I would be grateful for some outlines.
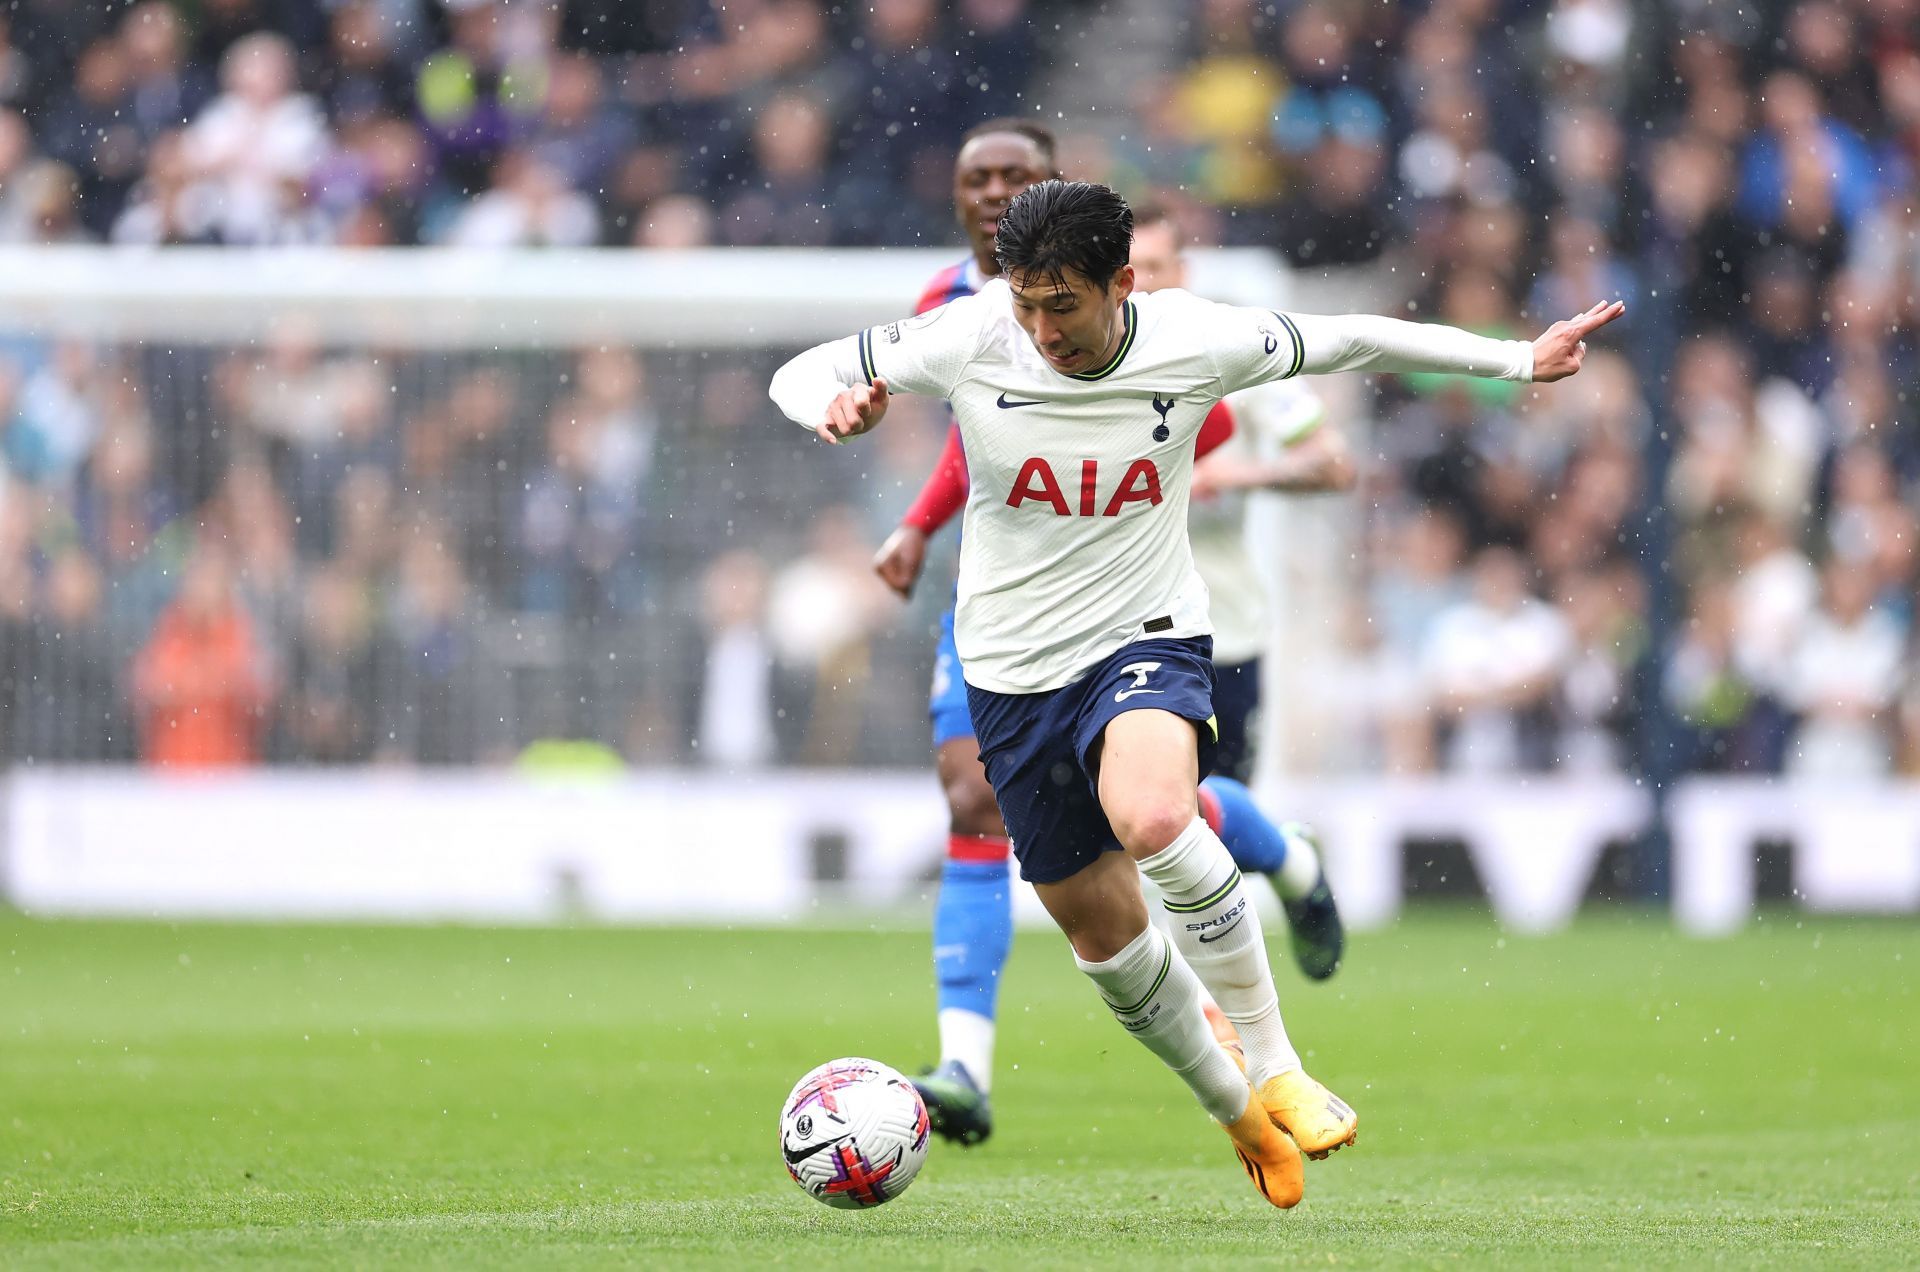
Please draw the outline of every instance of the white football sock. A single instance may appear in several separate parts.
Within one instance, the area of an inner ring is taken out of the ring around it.
[[[1162,933],[1150,926],[1109,961],[1091,963],[1074,956],[1077,964],[1092,980],[1122,1026],[1164,1061],[1187,1083],[1208,1113],[1224,1125],[1235,1121],[1245,1113],[1250,1094],[1247,1080],[1213,1037],[1200,1006],[1200,985],[1193,972]]]
[[[1174,933],[1174,920],[1159,902],[1158,890],[1148,885],[1143,889],[1149,909],[1149,923],[1161,932],[1164,937],[1171,941]],[[1219,1006],[1204,983],[1199,983],[1199,999],[1204,1011],[1207,1006]]]
[[[938,1013],[938,1029],[940,1040],[941,1062],[959,1061],[983,1093],[989,1091],[995,1035],[995,1021],[977,1013],[960,1008],[943,1008]]]
[[[1321,872],[1321,865],[1313,844],[1304,836],[1282,826],[1281,831],[1287,846],[1287,853],[1279,868],[1268,875],[1279,895],[1288,900],[1297,900],[1307,895],[1318,883]]]
[[[1141,871],[1159,887],[1174,930],[1174,943],[1239,1032],[1248,1062],[1248,1077],[1256,1088],[1274,1075],[1302,1066],[1282,1021],[1260,921],[1246,885],[1225,846],[1201,818],[1196,816],[1187,828],[1163,850],[1139,862]]]

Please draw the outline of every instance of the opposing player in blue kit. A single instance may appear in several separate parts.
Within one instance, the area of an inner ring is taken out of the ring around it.
[[[982,1143],[993,1131],[990,1099],[999,983],[1011,949],[1010,846],[979,753],[953,643],[953,613],[943,613],[929,705],[937,770],[949,808],[949,841],[935,903],[933,935],[940,1062],[915,1080],[939,1135],[962,1144]],[[1339,963],[1342,939],[1337,913],[1307,830],[1297,825],[1277,827],[1262,814],[1243,784],[1246,774],[1231,770],[1205,783],[1203,812],[1243,870],[1269,875],[1287,906],[1296,955],[1307,975],[1324,980]],[[1056,174],[1052,132],[1029,121],[1001,118],[977,125],[964,138],[954,169],[954,209],[972,250],[966,259],[938,272],[919,298],[916,317],[974,292],[1000,271],[993,248],[1000,215],[1026,186]],[[968,487],[965,455],[956,425],[924,487],[874,560],[877,574],[904,597],[910,594],[924,565],[928,541],[965,503]],[[1201,456],[1227,443],[1234,431],[1233,415],[1220,403],[1205,419],[1194,449]],[[1248,711],[1221,711],[1222,754],[1246,757]],[[1334,488],[1339,474],[1294,465],[1292,489]],[[1235,687],[1257,683],[1258,664],[1233,668]],[[1232,1027],[1209,1005],[1209,1019],[1223,1037],[1232,1038]],[[1181,266],[1172,258],[1164,265],[1170,274]]]
[[[1216,401],[1239,390],[1301,374],[1354,370],[1424,371],[1550,382],[1578,371],[1587,334],[1620,316],[1621,305],[1597,305],[1530,342],[1493,340],[1450,328],[1369,316],[1310,316],[1213,304],[1176,289],[1134,295],[1130,208],[1106,186],[1049,180],[1027,188],[999,219],[996,250],[1003,277],[927,315],[883,325],[803,352],[776,372],[770,392],[785,414],[836,445],[883,420],[893,387],[950,401],[962,432],[970,475],[954,627],[974,731],[1021,869],[1118,1021],[1181,1077],[1229,1137],[1254,1187],[1274,1206],[1296,1205],[1304,1191],[1303,1159],[1354,1142],[1357,1114],[1304,1070],[1282,1021],[1259,917],[1227,848],[1199,815],[1197,791],[1215,743],[1208,601],[1187,546],[1187,506],[1199,425]],[[1203,982],[1237,1029],[1244,1048],[1245,1073],[1211,1033],[1199,1001]],[[1173,928],[1171,940],[1148,921],[1140,874],[1157,884]]]

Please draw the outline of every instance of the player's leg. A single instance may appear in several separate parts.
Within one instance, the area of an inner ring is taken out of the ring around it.
[[[1097,762],[1099,799],[1122,845],[1159,888],[1173,921],[1174,942],[1237,1030],[1245,1050],[1249,1076],[1271,1114],[1310,1156],[1329,1152],[1353,1140],[1358,1122],[1351,1109],[1305,1073],[1282,1021],[1260,921],[1246,883],[1227,850],[1198,814],[1196,795],[1200,748],[1193,720],[1167,710],[1135,708],[1112,716],[1102,730]],[[1194,680],[1205,676],[1167,656],[1155,668],[1167,705],[1177,707]]]
[[[1258,657],[1235,663],[1214,663],[1217,679],[1214,700],[1217,740],[1212,773],[1201,785],[1201,812],[1242,871],[1266,875],[1279,897],[1288,920],[1290,945],[1301,972],[1313,980],[1325,980],[1339,968],[1345,937],[1311,829],[1299,821],[1275,825],[1255,803],[1246,785],[1253,777],[1262,667]]]
[[[1134,862],[1122,852],[1107,852],[1071,877],[1051,884],[1036,884],[1036,893],[1072,944],[1076,965],[1089,977],[1120,1024],[1182,1079],[1206,1111],[1226,1130],[1251,1181],[1272,1204],[1290,1208],[1304,1192],[1304,1169],[1299,1149],[1266,1113],[1241,1070],[1216,1041],[1201,1010],[1202,990],[1198,978],[1163,932],[1149,923]]]
[[[936,976],[940,1063],[914,1082],[926,1102],[934,1131],[962,1144],[978,1144],[991,1134],[990,1091],[998,989],[1011,944],[1010,850],[1000,812],[982,766],[953,647],[950,613],[944,620],[930,703],[938,774],[949,809],[949,840],[936,899],[933,926],[933,952]]]
[[[1198,981],[1166,936],[1149,926],[1134,864],[1122,855],[1082,767],[1074,726],[1079,696],[1071,690],[1005,696],[975,690],[970,695],[988,770],[1014,842],[1022,871],[1071,942],[1076,959],[1127,1031],[1174,1069],[1232,1138],[1250,1177],[1269,1202],[1286,1207],[1298,1201],[1305,1177],[1298,1149],[1272,1120],[1242,1074],[1214,1040],[1200,1009]]]

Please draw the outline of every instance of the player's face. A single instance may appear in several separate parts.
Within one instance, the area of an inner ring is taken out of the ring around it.
[[[1165,221],[1135,227],[1130,254],[1130,262],[1135,275],[1135,285],[1141,292],[1153,292],[1169,287],[1182,288],[1186,286],[1185,261],[1173,226]]]
[[[1031,139],[1016,133],[989,133],[966,144],[955,161],[954,204],[957,219],[967,235],[981,269],[990,274],[998,272],[992,255],[999,219],[1013,199],[1025,189],[1051,175],[1042,151]]]
[[[1007,280],[1012,290],[1015,317],[1054,370],[1070,375],[1098,369],[1109,363],[1125,330],[1121,306],[1134,289],[1133,267],[1122,267],[1110,282],[1102,287],[1070,271],[1059,279],[1011,274]]]

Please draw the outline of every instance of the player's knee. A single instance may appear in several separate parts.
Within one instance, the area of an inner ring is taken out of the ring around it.
[[[977,770],[954,775],[945,784],[945,793],[950,811],[950,827],[953,834],[977,836],[1003,836],[1005,832],[1000,812],[994,794],[983,773]]]
[[[1109,810],[1109,819],[1119,840],[1128,853],[1137,859],[1153,855],[1174,841],[1192,822],[1196,814],[1193,797],[1180,798],[1168,795],[1143,797],[1129,800],[1119,808]]]

